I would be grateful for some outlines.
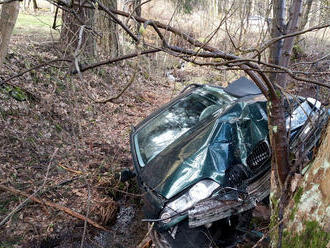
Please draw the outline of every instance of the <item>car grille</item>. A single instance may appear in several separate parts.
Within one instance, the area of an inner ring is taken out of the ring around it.
[[[250,168],[254,171],[256,170],[264,164],[270,157],[270,148],[267,141],[263,141],[256,145],[256,146],[248,157],[247,159],[247,163]]]

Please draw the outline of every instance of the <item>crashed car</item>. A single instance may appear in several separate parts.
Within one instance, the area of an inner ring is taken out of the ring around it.
[[[148,117],[132,129],[130,141],[135,170],[139,184],[144,192],[144,211],[147,221],[153,224],[151,236],[157,247],[207,247],[224,246],[231,235],[244,221],[244,214],[269,195],[270,187],[270,164],[271,152],[268,133],[267,103],[259,88],[251,81],[243,77],[224,87],[205,85],[192,85],[176,98]],[[297,148],[300,144],[304,144],[304,151],[310,154],[319,140],[322,127],[327,121],[328,115],[319,101],[311,98],[292,97],[286,100],[287,111],[286,118],[291,150]]]

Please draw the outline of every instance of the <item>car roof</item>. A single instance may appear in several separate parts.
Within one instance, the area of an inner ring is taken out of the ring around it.
[[[238,79],[229,84],[224,90],[227,93],[235,97],[237,97],[239,98],[251,95],[258,95],[262,93],[260,89],[258,88],[254,82],[250,80],[245,77],[242,77]]]

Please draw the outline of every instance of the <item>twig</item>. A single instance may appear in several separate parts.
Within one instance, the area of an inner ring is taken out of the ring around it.
[[[95,101],[97,103],[102,103],[104,104],[108,102],[112,102],[120,97],[131,85],[134,81],[137,73],[137,69],[132,76],[129,82],[121,91],[117,96],[109,98],[108,99]]]
[[[240,66],[240,64],[236,64],[241,62],[241,66],[245,64],[243,63],[252,62],[249,64],[251,68],[244,69],[242,68],[230,68],[230,70],[238,70],[262,72],[267,72],[269,71],[262,70],[252,64],[253,63],[260,64],[264,65],[268,67],[277,69],[282,71],[277,71],[277,73],[286,73],[291,77],[296,80],[310,83],[324,87],[329,88],[330,88],[329,84],[319,82],[315,80],[310,79],[297,76],[294,74],[295,72],[285,67],[273,64],[260,61],[252,59],[242,59],[230,60],[222,62],[199,62],[186,58],[183,57],[184,60],[191,62],[198,65],[211,66],[218,66],[216,67],[223,66]],[[325,73],[321,73],[324,74],[328,74],[326,71]],[[300,74],[309,74],[307,73],[302,73]],[[300,73],[301,72],[297,72],[299,75]]]
[[[30,201],[31,200],[42,205],[45,205],[56,209],[62,211],[71,216],[79,219],[85,221],[85,220],[90,224],[95,227],[102,230],[107,231],[107,229],[99,224],[90,219],[85,217],[85,216],[74,211],[68,208],[49,201],[41,199],[39,199],[33,196],[31,196],[26,193],[16,189],[12,187],[7,186],[0,184],[0,189],[3,190],[11,192],[12,194],[19,195],[26,197],[30,197]]]
[[[110,64],[124,60],[136,57],[140,55],[142,55],[159,52],[159,51],[163,51],[161,49],[157,48],[153,49],[151,49],[140,52],[133,53],[122,56],[115,58],[99,62],[97,62],[97,63],[85,66],[81,66],[80,68],[80,72],[83,72],[87,70],[93,69],[99,66]],[[77,70],[75,70],[70,73],[74,74],[77,74]]]
[[[58,11],[59,7],[57,5],[56,7],[55,14],[54,15],[54,19],[52,27],[52,29],[56,30],[57,24],[56,26]]]
[[[84,174],[82,171],[72,169],[63,165],[60,163],[59,162],[58,166],[64,169],[73,173],[81,175]]]
[[[48,165],[46,173],[45,178],[42,185],[31,195],[21,203],[5,217],[0,223],[0,227],[6,223],[11,217],[13,215],[17,212],[22,208],[24,207],[24,205],[30,201],[32,197],[36,196],[44,187],[48,178],[50,167],[54,157],[58,150],[58,148],[56,148],[52,156]]]
[[[83,233],[81,240],[80,248],[83,248],[84,247],[84,243],[87,230],[87,220],[90,213],[90,209],[91,195],[91,191],[90,186],[91,185],[87,184],[88,190],[87,208],[86,216],[85,217]]]
[[[77,47],[74,54],[74,61],[75,67],[79,75],[81,76],[81,74],[79,66],[79,54],[82,42],[84,27],[85,29],[85,25],[82,25],[79,30],[78,42]]]
[[[4,1],[0,1],[0,4],[5,4],[17,1],[24,1],[22,0],[6,0]]]
[[[328,24],[315,26],[308,29],[287,34],[277,37],[274,38],[270,40],[264,45],[263,45],[261,49],[258,49],[258,53],[260,54],[261,53],[269,47],[269,46],[278,41],[284,39],[296,36],[309,32],[317,30],[326,28],[330,26],[329,22]]]
[[[141,244],[137,245],[137,248],[146,248],[150,247],[150,246],[152,242],[151,238],[149,236],[151,232],[153,229],[154,223],[150,224],[148,227],[148,231],[144,238],[143,239],[140,243]]]
[[[53,63],[60,62],[73,62],[70,60],[65,58],[63,59],[56,59],[40,64],[37,65],[33,67],[23,71],[10,77],[7,79],[0,81],[0,86],[1,86],[6,83],[15,78],[17,78],[29,72],[43,67],[48,66]]]
[[[128,33],[135,42],[138,42],[139,40],[137,36],[133,34],[131,30],[121,21],[115,15],[113,10],[104,6],[100,1],[96,0],[93,0],[97,3],[101,10],[105,11],[110,17]]]
[[[283,221],[283,219],[280,221],[270,229],[267,233],[262,236],[252,248],[257,248],[266,237],[268,237],[268,234],[275,230],[275,228],[277,228]]]
[[[329,53],[324,56],[316,60],[308,62],[301,62],[290,65],[293,66],[307,64],[314,64],[325,59],[330,56],[330,53]]]

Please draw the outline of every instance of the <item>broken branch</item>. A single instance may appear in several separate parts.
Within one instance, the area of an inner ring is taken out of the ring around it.
[[[71,216],[87,222],[93,226],[97,228],[106,231],[108,230],[94,221],[88,218],[87,218],[83,215],[72,210],[68,208],[52,202],[34,197],[35,196],[31,196],[26,193],[9,186],[7,186],[0,184],[0,189],[11,193],[17,195],[19,195],[30,198],[30,200],[31,200],[42,205],[45,205],[56,209],[62,211]]]

